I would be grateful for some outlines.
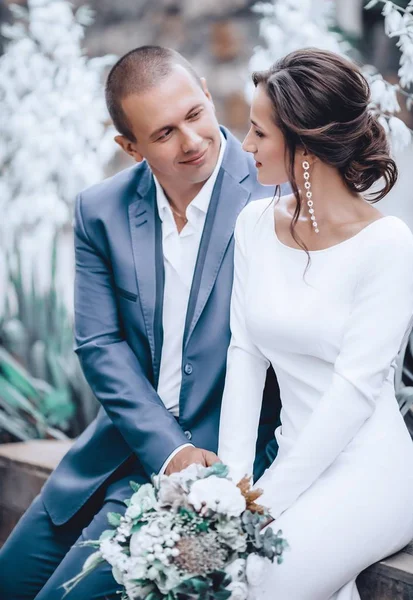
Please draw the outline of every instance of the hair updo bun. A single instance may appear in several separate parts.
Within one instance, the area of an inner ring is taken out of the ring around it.
[[[384,179],[384,185],[381,190],[370,194],[370,200],[377,201],[384,197],[388,193],[395,183],[397,179],[397,168],[395,163],[389,156],[389,149],[388,142],[385,130],[374,114],[368,113],[367,118],[366,130],[361,134],[356,148],[353,157],[341,172],[344,180],[349,189],[359,192],[365,192],[371,188],[376,182],[382,178]]]
[[[297,191],[293,170],[296,149],[304,146],[307,151],[339,171],[348,189],[355,194],[365,192],[381,179],[384,183],[378,191],[370,192],[368,200],[375,202],[384,197],[394,185],[397,179],[397,168],[395,162],[390,158],[388,141],[383,127],[369,109],[370,91],[368,83],[356,65],[334,53],[311,48],[294,51],[278,61],[267,71],[254,73],[253,80],[255,86],[263,84],[274,108],[274,120],[284,135],[289,157],[289,174],[293,189]]]

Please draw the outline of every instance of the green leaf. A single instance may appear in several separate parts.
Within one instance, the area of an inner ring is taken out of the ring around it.
[[[0,374],[0,396],[14,407],[26,412],[34,418],[37,423],[45,425],[45,418],[30,402],[27,398],[26,398],[2,376]]]
[[[56,355],[56,349],[50,347],[46,355],[47,361],[51,374],[52,378],[52,382],[55,387],[62,389],[66,387],[67,381],[64,372],[61,367],[58,359]]]
[[[122,516],[121,514],[113,512],[108,512],[107,516],[109,524],[113,526],[114,527],[118,527],[120,524]]]
[[[131,532],[134,533],[138,532],[143,526],[147,524],[147,521],[139,521],[135,523],[131,529]]]
[[[140,488],[142,486],[136,482],[132,481],[129,481],[129,484],[135,494]]]
[[[206,579],[199,577],[195,577],[191,579],[191,581],[192,585],[196,593],[204,593],[209,587],[209,583]]]
[[[6,379],[25,396],[34,398],[38,398],[41,396],[35,386],[33,385],[31,376],[5,349],[0,347],[0,367]]]
[[[162,595],[157,591],[152,591],[146,596],[146,600],[160,600],[162,599]]]
[[[62,389],[54,389],[42,399],[41,406],[42,411],[51,425],[56,425],[64,428],[69,420],[74,415],[75,409],[74,405],[71,399],[67,388]]]
[[[232,594],[231,591],[227,590],[224,589],[214,593],[214,598],[217,600],[226,600],[231,597]]]
[[[111,539],[115,536],[116,532],[115,530],[107,530],[103,531],[99,538],[99,542],[101,542],[107,539]]]
[[[218,463],[216,463],[210,467],[208,467],[205,477],[208,477],[213,475],[218,477],[225,478],[227,477],[229,473],[229,469],[225,464],[216,462]]]
[[[21,441],[27,441],[35,437],[32,431],[26,423],[7,417],[0,410],[0,430],[6,431]]]

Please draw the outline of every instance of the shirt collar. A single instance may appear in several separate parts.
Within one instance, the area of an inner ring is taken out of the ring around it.
[[[224,154],[227,142],[221,130],[220,132],[221,142],[220,151],[216,165],[213,172],[201,189],[189,205],[187,211],[194,207],[206,215],[208,210],[213,190],[218,174],[220,168],[222,164]],[[155,175],[153,175],[156,188],[156,197],[159,216],[162,222],[164,220],[165,214],[172,213],[170,206],[163,189]]]

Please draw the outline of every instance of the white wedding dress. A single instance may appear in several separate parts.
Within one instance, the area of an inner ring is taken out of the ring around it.
[[[231,311],[232,339],[228,354],[227,374],[221,416],[219,455],[236,480],[252,472],[263,387],[268,366],[272,364],[278,378],[282,399],[281,426],[275,433],[279,448],[278,456],[256,485],[265,491],[259,502],[269,508],[275,520],[274,531],[281,529],[290,546],[281,565],[272,564],[255,595],[261,600],[355,600],[359,598],[355,578],[364,568],[404,547],[413,537],[413,445],[398,408],[394,390],[394,364],[401,345],[411,326],[413,310],[413,237],[406,225],[396,217],[384,217],[370,224],[353,237],[329,248],[311,252],[311,266],[304,277],[307,258],[306,252],[285,245],[277,238],[274,228],[274,205],[270,198],[250,203],[239,216],[235,232],[235,272]]]

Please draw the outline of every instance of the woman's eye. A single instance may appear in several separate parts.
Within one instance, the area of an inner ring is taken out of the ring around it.
[[[264,134],[262,132],[255,130],[255,135],[259,138],[263,138],[264,136]]]

